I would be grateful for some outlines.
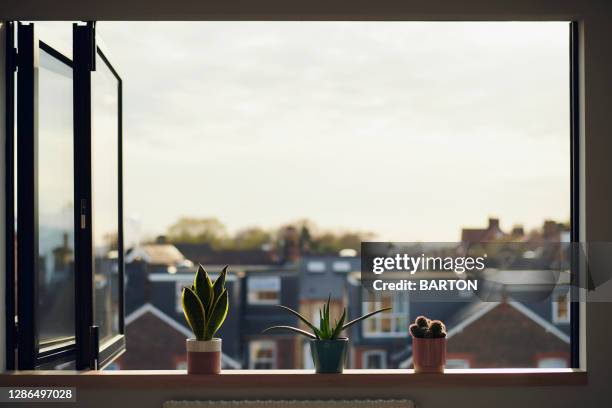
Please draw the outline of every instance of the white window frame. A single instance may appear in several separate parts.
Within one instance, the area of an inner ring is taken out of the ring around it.
[[[247,303],[250,305],[276,305],[280,303],[281,297],[281,280],[280,276],[249,276],[247,279]],[[276,299],[259,299],[253,295],[257,292],[264,291],[260,288],[253,289],[251,285],[256,282],[259,282],[258,285],[266,286],[262,282],[272,283],[273,288],[267,288],[266,291],[276,291],[278,295]]]
[[[570,324],[570,305],[571,307],[570,300],[569,291],[564,294],[553,294],[551,303],[552,305],[552,319],[553,323],[558,324]],[[565,296],[565,303],[567,312],[565,317],[559,317],[559,299],[561,296]]]
[[[249,342],[249,369],[256,369],[255,367],[257,363],[271,363],[271,369],[277,369],[277,343],[272,340],[253,340]],[[272,357],[261,358],[257,358],[256,355],[257,350],[261,348],[270,348],[272,351]]]
[[[367,350],[362,353],[362,363],[361,365],[362,369],[387,369],[387,352],[384,350]],[[379,356],[381,360],[381,366],[379,367],[371,368],[367,367],[367,361],[370,356]]]
[[[364,338],[400,338],[408,335],[408,329],[410,318],[410,306],[408,294],[404,292],[398,292],[391,295],[393,299],[393,310],[379,313],[369,318],[368,320],[372,320],[376,322],[376,331],[369,331],[369,324],[367,320],[361,325],[362,329],[362,334]],[[382,308],[381,295],[380,293],[375,293],[376,299],[375,301],[368,301],[364,300],[362,303],[362,313],[365,314],[369,312],[368,303],[373,303],[375,311]],[[382,332],[381,329],[383,319],[390,319],[392,328],[391,332]],[[398,330],[396,327],[396,318],[406,319],[405,330]],[[405,302],[404,312],[397,312],[401,308],[396,307],[398,301]]]

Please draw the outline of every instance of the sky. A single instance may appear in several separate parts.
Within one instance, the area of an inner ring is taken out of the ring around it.
[[[570,197],[569,150],[569,23],[283,22],[193,22],[187,23],[99,22],[96,30],[124,82],[124,197],[127,240],[132,241],[160,234],[181,216],[217,217],[232,231],[251,226],[272,228],[297,219],[308,218],[324,229],[371,231],[381,240],[442,242],[459,240],[461,227],[485,227],[488,216],[500,217],[502,229],[521,223],[528,229],[540,226],[544,219],[568,221]],[[46,27],[50,37],[70,39],[70,23],[55,23]]]

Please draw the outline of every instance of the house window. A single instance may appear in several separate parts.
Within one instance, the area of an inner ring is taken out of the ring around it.
[[[542,358],[538,359],[537,363],[537,367],[540,368],[567,368],[568,364],[566,359],[561,357],[545,357],[547,358]]]
[[[553,323],[560,324],[570,323],[570,305],[569,292],[567,292],[563,294],[553,294],[552,299],[552,317]]]
[[[277,366],[276,361],[277,349],[276,342],[264,340],[258,340],[249,342],[249,369],[275,369]]]
[[[468,359],[460,358],[447,358],[445,366],[445,368],[452,369],[465,369],[470,368],[470,362]]]
[[[367,369],[383,369],[387,368],[387,355],[386,351],[382,350],[369,350],[362,353],[362,368]]]
[[[314,369],[314,363],[312,357],[311,349],[310,346],[310,342],[304,342],[303,345],[303,368],[306,369]]]
[[[373,294],[367,293],[363,303],[363,313],[366,314],[382,308],[392,307],[392,310],[379,313],[368,319],[363,324],[363,333],[364,337],[402,337],[408,335],[409,317],[409,303],[407,293],[395,293],[391,294],[385,293],[379,293]]]
[[[276,276],[268,276],[264,277],[248,277],[248,303],[255,305],[274,305],[280,303],[280,294],[281,286],[280,277]]]
[[[334,263],[333,261],[332,269],[336,272],[349,272],[351,269],[351,263],[348,261],[335,261]]]
[[[311,261],[307,263],[307,268],[308,272],[315,273],[321,273],[325,272],[326,269],[325,262],[321,261]]]

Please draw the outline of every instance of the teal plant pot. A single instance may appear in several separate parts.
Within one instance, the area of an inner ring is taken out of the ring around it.
[[[342,373],[347,358],[348,342],[348,338],[339,338],[335,340],[311,340],[310,343],[311,352],[315,368],[316,373],[327,374],[338,373]]]

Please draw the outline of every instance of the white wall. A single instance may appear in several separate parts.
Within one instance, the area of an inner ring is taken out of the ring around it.
[[[586,239],[593,241],[612,241],[612,161],[610,157],[612,149],[612,2],[607,0],[338,0],[311,0],[298,3],[284,0],[266,0],[249,2],[193,0],[170,2],[158,0],[109,0],[94,3],[77,0],[57,0],[53,2],[20,1],[0,4],[0,18],[17,17],[32,19],[109,19],[128,20],[149,19],[153,20],[218,19],[358,19],[497,20],[581,20],[584,37],[583,97],[584,107],[584,139],[583,228]],[[160,407],[164,400],[176,398],[229,399],[252,398],[305,398],[412,397],[420,407],[516,407],[529,406],[552,407],[590,407],[609,406],[612,399],[612,333],[611,329],[612,303],[589,303],[586,309],[585,325],[593,329],[586,332],[586,341],[589,382],[587,386],[530,387],[517,389],[512,387],[444,388],[416,388],[402,387],[347,389],[326,388],[316,391],[297,388],[268,389],[256,386],[256,381],[237,390],[207,389],[203,386],[196,389],[79,389],[79,405],[93,408],[104,407]]]

